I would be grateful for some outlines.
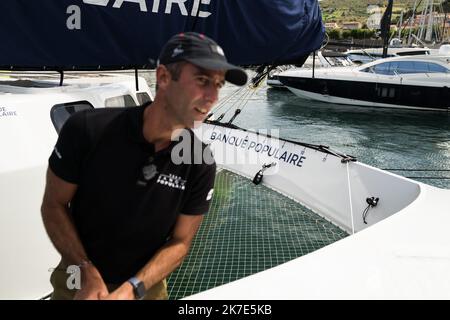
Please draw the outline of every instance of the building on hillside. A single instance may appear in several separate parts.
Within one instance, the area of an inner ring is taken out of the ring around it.
[[[382,13],[383,11],[384,10],[377,5],[368,5],[366,11],[369,14],[371,14]]]
[[[342,25],[342,29],[345,30],[349,30],[360,29],[362,28],[362,24],[359,22],[344,22]]]
[[[428,24],[429,15],[422,15],[420,14],[415,16],[414,23],[415,25],[419,25],[422,23]],[[433,22],[436,23],[443,22],[445,18],[449,19],[449,17],[444,14],[435,12],[433,12]]]
[[[339,27],[340,26],[336,23],[334,22],[328,22],[330,23],[325,23],[325,28],[328,29],[338,29]]]
[[[380,25],[382,17],[382,13],[375,13],[370,16],[369,17],[367,21],[367,28],[370,29],[380,29]]]

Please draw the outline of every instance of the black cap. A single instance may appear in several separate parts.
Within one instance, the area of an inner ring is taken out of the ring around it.
[[[199,67],[209,70],[221,70],[225,71],[225,80],[240,86],[245,85],[247,81],[247,75],[244,70],[227,62],[225,55],[221,47],[216,42],[205,35],[193,32],[189,32],[185,33],[181,33],[174,36],[168,41],[162,50],[159,59],[159,63],[165,65],[181,61],[187,61]]]

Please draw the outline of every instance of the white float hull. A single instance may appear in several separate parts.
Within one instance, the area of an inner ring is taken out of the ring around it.
[[[219,165],[252,179],[263,163],[277,162],[278,171],[269,168],[263,180],[266,185],[303,204],[350,233],[357,232],[349,237],[302,257],[276,267],[237,281],[191,296],[186,299],[446,299],[450,298],[450,278],[447,273],[450,268],[450,234],[448,230],[450,219],[448,202],[450,191],[433,187],[356,162],[342,163],[340,158],[287,142],[281,144],[283,151],[304,156],[301,167],[278,160],[266,153],[256,152],[254,147],[238,147],[228,140],[224,143],[223,136],[245,138],[254,142],[277,147],[280,143],[275,139],[270,139],[250,133],[216,126],[208,126],[199,133],[214,151]],[[362,214],[367,204],[364,199],[372,196],[380,197],[379,205],[371,210],[364,225]],[[235,153],[236,149],[246,149],[246,152],[237,152],[240,163],[232,163],[226,155]],[[253,153],[259,164],[242,164]],[[220,132],[222,140],[218,140]]]

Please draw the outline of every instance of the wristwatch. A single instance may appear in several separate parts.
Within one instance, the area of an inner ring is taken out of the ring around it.
[[[127,280],[133,286],[133,290],[135,297],[137,300],[141,300],[144,298],[146,291],[144,283],[142,281],[135,277],[133,277]]]

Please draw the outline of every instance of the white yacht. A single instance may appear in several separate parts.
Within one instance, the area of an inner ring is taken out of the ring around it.
[[[302,66],[302,68],[309,69],[317,67],[325,68],[334,67],[350,66],[354,64],[349,58],[347,54],[338,52],[330,51],[318,51],[315,58],[314,55],[310,55],[306,60]],[[278,66],[269,72],[267,78],[267,85],[276,88],[285,88],[283,84],[279,81],[278,76],[281,73],[287,70],[293,69],[297,66],[293,65],[282,65]]]
[[[323,68],[313,70],[304,70],[298,69],[286,71],[279,75],[280,81],[297,96],[308,99],[340,104],[375,107],[404,108],[412,109],[450,111],[450,55],[423,55],[421,56],[409,56],[381,59],[356,67],[347,67],[327,69]]]
[[[366,49],[359,49],[347,50],[346,53],[348,57],[353,63],[358,64],[362,64],[374,61],[383,58],[383,48],[368,48]],[[387,57],[406,56],[425,55],[429,55],[433,53],[435,49],[424,48],[416,47],[403,47],[391,48],[391,46],[388,50]]]

